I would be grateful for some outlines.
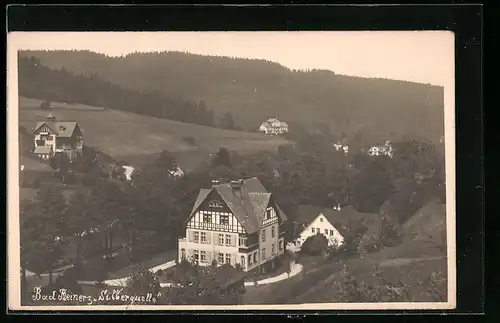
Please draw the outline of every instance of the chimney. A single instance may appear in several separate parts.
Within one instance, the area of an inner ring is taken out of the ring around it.
[[[50,112],[49,115],[47,115],[46,119],[52,121],[56,120],[55,119],[55,118]]]
[[[219,180],[212,180],[212,187],[216,186],[220,184]]]
[[[235,190],[239,190],[241,189],[243,185],[243,180],[241,179],[237,179],[239,180],[234,180],[230,182],[230,186]]]

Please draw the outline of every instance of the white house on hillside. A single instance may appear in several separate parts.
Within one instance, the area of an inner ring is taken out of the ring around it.
[[[276,203],[272,194],[267,191],[256,177],[244,180],[232,181],[228,183],[221,183],[214,181],[211,189],[201,189],[190,214],[185,223],[185,238],[178,239],[179,261],[186,259],[192,259],[196,261],[202,266],[210,265],[215,259],[218,265],[229,264],[234,266],[238,263],[245,272],[268,267],[275,267],[285,251],[284,240],[284,225],[287,217]]]
[[[262,123],[259,129],[259,131],[263,132],[268,135],[277,135],[282,134],[288,132],[288,124],[284,122],[280,121],[276,118],[269,118],[268,120]]]
[[[382,155],[388,156],[391,158],[393,157],[394,151],[392,148],[391,142],[390,141],[386,141],[384,145],[378,146],[372,146],[368,151],[368,155],[371,156],[384,156]]]
[[[358,214],[357,210],[350,206],[343,208],[337,207],[329,208],[307,205],[303,205],[298,208],[294,232],[294,240],[287,244],[287,249],[296,252],[300,250],[306,239],[319,233],[325,236],[329,240],[329,245],[337,248],[343,245],[348,231],[348,225],[350,217]]]
[[[344,152],[345,155],[347,155],[349,150],[349,148],[346,140],[344,139],[342,139],[335,143],[333,143],[334,148],[339,152],[340,151]]]

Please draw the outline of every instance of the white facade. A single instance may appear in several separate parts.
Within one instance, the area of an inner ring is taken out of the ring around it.
[[[294,245],[297,250],[299,250],[306,239],[317,234],[318,232],[323,235],[327,238],[329,242],[329,246],[341,247],[344,243],[344,238],[340,232],[334,227],[321,212],[313,221],[306,226],[294,241]]]
[[[259,131],[263,132],[268,135],[277,135],[282,134],[288,132],[288,124],[284,122],[279,121],[277,118],[271,118],[266,121],[262,123],[259,129]]]
[[[253,235],[254,239],[252,240],[234,214],[230,212],[198,211],[188,220],[186,227],[186,234],[184,238],[178,240],[178,262],[184,258],[195,260],[202,266],[210,265],[214,259],[220,265],[227,263],[233,266],[239,264],[244,271],[249,271],[284,254],[285,249],[283,237],[279,233],[278,218],[275,209],[270,206],[265,213],[269,216],[262,222],[260,230]]]
[[[368,155],[371,156],[388,156],[391,158],[393,157],[394,151],[389,141],[385,141],[387,142],[383,145],[381,146],[372,146],[368,151]]]
[[[347,155],[349,150],[349,147],[347,145],[343,145],[339,143],[335,143],[337,144],[333,144],[333,145],[336,150],[336,151],[340,151],[344,152],[345,155]]]

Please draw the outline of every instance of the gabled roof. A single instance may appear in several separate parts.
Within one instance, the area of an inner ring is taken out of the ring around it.
[[[68,138],[72,136],[77,126],[78,126],[76,122],[72,121],[40,121],[42,122],[38,122],[35,128],[34,133],[37,132],[38,129],[44,125],[47,125],[57,136],[62,137],[68,137]]]
[[[347,206],[338,211],[331,208],[327,208],[318,206],[308,205],[303,205],[298,207],[297,214],[296,222],[304,226],[308,225],[313,221],[321,214],[343,235],[346,233],[344,227],[348,229],[349,221],[360,219],[361,221],[362,214],[358,212],[355,208],[351,206]],[[298,231],[302,231],[299,228]]]
[[[257,178],[250,178],[243,181],[241,188],[237,189],[232,188],[229,183],[216,185],[211,189],[201,189],[194,204],[190,217],[194,214],[212,191],[216,191],[236,217],[245,230],[250,234],[256,232],[260,229],[261,222],[265,215],[266,210],[270,200],[271,196]],[[284,221],[288,218],[278,206],[278,216]]]

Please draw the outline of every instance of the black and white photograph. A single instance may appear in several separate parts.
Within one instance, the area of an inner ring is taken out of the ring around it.
[[[9,308],[22,310],[195,309],[454,309],[456,305],[455,204],[455,124],[454,33],[445,31],[350,31],[172,32],[16,32],[8,34],[8,233]]]

